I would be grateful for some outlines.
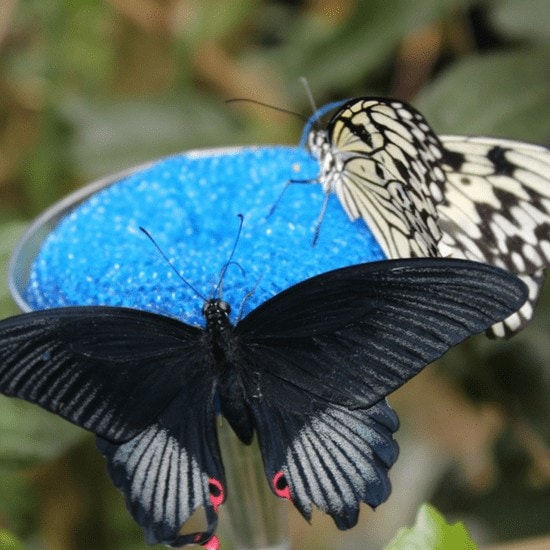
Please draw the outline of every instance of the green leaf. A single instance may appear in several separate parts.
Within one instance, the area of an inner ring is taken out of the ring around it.
[[[221,101],[189,95],[178,97],[174,96],[120,101],[106,97],[89,101],[75,98],[67,100],[64,106],[64,113],[77,130],[72,143],[71,154],[84,179],[102,176],[162,156],[176,153],[182,150],[207,146],[227,145],[231,137],[235,138],[235,132],[230,117],[235,118],[236,114]]]
[[[546,69],[550,64],[550,48],[541,48],[522,51],[473,56],[456,63],[421,91],[414,103],[439,134],[450,134],[490,135],[543,143],[550,143],[550,88]]]
[[[35,481],[32,475],[28,475],[27,471],[16,472],[10,471],[5,473],[2,468],[0,471],[0,485],[1,489],[0,508],[0,515],[3,526],[9,526],[11,532],[16,533],[24,540],[25,537],[34,526],[34,520],[31,518],[35,517],[41,505]],[[0,543],[0,550],[4,547]]]
[[[190,48],[202,43],[218,41],[234,35],[236,29],[247,24],[247,20],[258,6],[258,0],[242,0],[238,2],[228,2],[224,0],[210,0],[210,2],[199,2],[183,11],[180,17],[185,17],[185,24],[180,23],[181,38]]]
[[[476,550],[477,546],[471,538],[461,522],[451,525],[446,523],[445,518],[432,506],[425,504],[419,510],[413,527],[400,529],[392,541],[386,546],[385,550],[424,550],[428,548],[432,550]]]
[[[24,550],[24,546],[16,537],[4,529],[0,529],[0,550]]]
[[[492,3],[492,8],[489,13],[489,17],[494,26],[498,30],[504,35],[515,38],[523,38],[535,42],[547,43],[550,38],[550,13],[548,0],[498,0]]]

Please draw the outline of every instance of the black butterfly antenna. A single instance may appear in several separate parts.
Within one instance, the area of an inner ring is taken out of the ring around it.
[[[238,229],[231,252],[228,259],[225,263],[220,272],[220,276],[217,284],[212,295],[220,297],[224,277],[228,268],[232,263],[238,266],[244,274],[243,268],[237,262],[233,262],[233,257],[237,247],[242,231],[244,216],[241,214],[237,214],[239,221],[239,225]]]
[[[237,317],[237,322],[241,320],[245,305],[248,300],[255,292],[263,276],[261,273],[257,280],[252,289],[248,291],[242,300],[240,305],[239,310]]]
[[[245,102],[250,103],[271,109],[280,112],[289,114],[297,117],[301,119],[302,121],[307,122],[308,118],[304,115],[295,111],[294,111],[276,106],[253,99],[249,98],[233,98],[225,100],[225,103]]]
[[[180,280],[198,296],[203,300],[206,301],[208,300],[202,293],[184,278],[179,272],[168,257],[161,248],[149,232],[144,228],[140,226],[139,228],[148,238],[153,244],[161,255],[171,268]]]

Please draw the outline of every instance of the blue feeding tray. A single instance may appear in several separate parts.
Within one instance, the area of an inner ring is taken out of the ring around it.
[[[240,213],[245,219],[232,263],[228,266],[220,286],[221,295],[232,305],[234,321],[244,301],[242,314],[246,313],[282,290],[309,277],[344,266],[383,259],[384,255],[368,228],[362,221],[351,223],[335,197],[331,197],[321,227],[317,244],[312,246],[317,221],[324,198],[320,185],[295,184],[288,187],[272,215],[268,215],[289,179],[316,179],[320,165],[301,147],[272,146],[193,151],[169,157],[95,183],[51,208],[31,226],[12,258],[11,273],[12,291],[22,310],[30,310],[79,305],[105,305],[134,307],[176,317],[184,322],[203,324],[201,296],[212,297],[220,281],[220,272],[228,260],[238,233]],[[181,281],[139,227],[148,230],[175,268],[196,291]]]

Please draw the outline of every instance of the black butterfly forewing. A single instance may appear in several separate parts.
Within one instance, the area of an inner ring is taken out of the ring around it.
[[[169,318],[132,309],[105,307],[72,307],[33,312],[3,320],[0,325],[0,389],[5,395],[16,396],[37,404],[111,441],[126,441],[148,427],[192,378],[197,364],[205,361],[198,343],[202,330]],[[209,380],[206,375],[201,384]]]
[[[355,525],[360,500],[376,506],[390,494],[387,471],[398,455],[392,435],[397,428],[397,419],[383,398],[456,343],[512,313],[527,297],[523,283],[506,271],[461,260],[421,259],[388,261],[343,268],[304,281],[270,299],[232,328],[218,299],[209,301],[217,316],[202,330],[156,314],[121,308],[90,307],[49,310],[22,315],[0,322],[0,392],[32,401],[99,435],[98,446],[107,458],[109,474],[124,493],[130,511],[145,530],[148,541],[177,546],[192,542],[207,543],[217,524],[217,508],[225,499],[225,481],[215,432],[216,401],[243,441],[248,442],[254,428],[259,436],[267,477],[275,493],[290,499],[307,518],[314,504],[331,515],[341,529]],[[200,505],[205,507],[206,531],[180,536],[180,526]]]
[[[269,380],[269,385],[279,389],[281,383],[288,383],[317,398],[354,408],[371,406],[396,389],[426,365],[469,336],[482,331],[491,320],[518,309],[526,299],[526,286],[510,273],[484,264],[460,260],[432,259],[425,258],[367,263],[332,271],[295,285],[261,305],[237,324],[236,333],[246,347],[245,360],[252,362],[259,371],[258,380]]]
[[[203,331],[170,318],[133,309],[106,307],[74,307],[33,312],[0,321],[0,392],[31,401],[97,434],[99,448],[106,456],[110,476],[125,496],[128,507],[144,530],[149,543],[164,543],[176,546],[193,542],[205,542],[215,530],[217,519],[216,510],[224,498],[225,483],[216,434],[214,405],[215,373],[202,344]],[[199,506],[204,506],[207,526],[204,533],[179,535],[180,527]]]

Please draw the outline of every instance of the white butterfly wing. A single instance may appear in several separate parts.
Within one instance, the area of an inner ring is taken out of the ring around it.
[[[309,132],[308,147],[321,164],[319,180],[326,194],[335,193],[351,220],[364,219],[387,258],[438,256],[475,260],[506,268],[519,276],[529,287],[529,299],[520,310],[488,331],[490,336],[508,336],[519,330],[532,319],[534,307],[544,283],[544,269],[550,264],[550,152],[547,148],[516,141],[484,137],[436,136],[422,115],[413,108],[397,100],[378,98],[357,98],[342,103],[325,130],[313,130]]]
[[[326,131],[311,131],[308,142],[309,148],[321,165],[319,180],[326,194],[335,193],[351,220],[362,218],[369,227],[388,258],[438,256],[437,244],[441,236],[437,221],[436,203],[441,200],[440,192],[444,182],[444,175],[439,166],[441,149],[437,136],[433,133],[420,113],[399,101],[379,99],[362,98],[346,102],[332,118]]]
[[[443,166],[446,176],[443,192],[443,201],[438,204],[439,222],[443,235],[439,245],[440,255],[480,261],[505,268],[519,275],[529,288],[529,299],[517,313],[492,328],[493,336],[507,336],[520,329],[532,318],[534,306],[544,283],[544,270],[550,262],[550,152],[547,148],[516,141],[484,137],[440,136],[443,147]]]

